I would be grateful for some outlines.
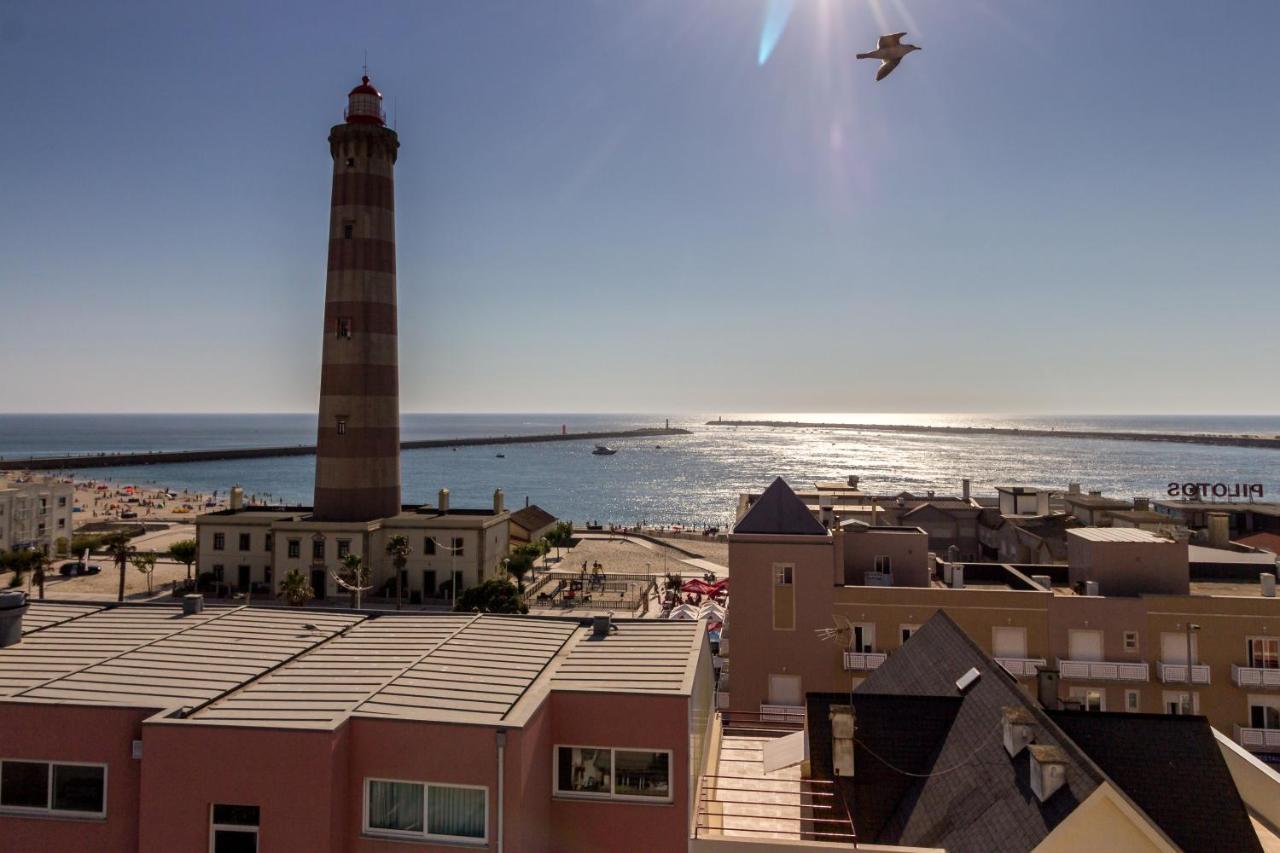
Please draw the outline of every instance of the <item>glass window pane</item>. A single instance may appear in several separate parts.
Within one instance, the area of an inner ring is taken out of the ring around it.
[[[53,765],[53,809],[60,810],[100,813],[104,810],[105,770],[101,767],[69,765]]]
[[[615,793],[619,795],[664,798],[670,797],[669,768],[669,755],[664,752],[651,752],[615,750]]]
[[[428,830],[429,834],[484,839],[486,826],[485,803],[486,794],[485,790],[439,786],[428,786]]]
[[[423,811],[423,785],[414,783],[370,781],[368,811],[370,828],[414,832],[422,832],[424,828]]]
[[[560,747],[558,763],[559,790],[567,792],[598,793],[611,793],[611,761],[610,750],[574,747]]]
[[[260,816],[260,807],[248,805],[238,805],[217,804],[213,805],[213,814],[212,823],[217,824],[248,826],[259,826]]]
[[[48,764],[41,762],[4,761],[0,767],[0,805],[15,807],[48,808]]]
[[[213,849],[214,853],[257,853],[257,833],[253,831],[219,829],[214,831],[214,842]]]

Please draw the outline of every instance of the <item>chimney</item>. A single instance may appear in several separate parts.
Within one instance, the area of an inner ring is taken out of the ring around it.
[[[446,488],[441,488],[438,493],[438,501],[437,507],[440,513],[447,513],[449,510],[449,490]]]
[[[970,500],[971,494],[971,481],[967,477],[962,480],[962,498],[966,501]]]
[[[847,477],[847,484],[850,489],[854,490],[858,490],[859,480],[859,476],[855,475],[851,475]]]
[[[1038,669],[1036,674],[1037,682],[1037,699],[1042,707],[1049,710],[1056,710],[1059,706],[1058,691],[1059,671],[1055,668],[1045,666]]]
[[[963,565],[954,565],[951,571],[951,588],[956,589],[964,589],[964,572],[965,570]]]
[[[493,498],[493,513],[497,515],[504,513],[504,494],[501,488],[495,490]]]
[[[1148,497],[1135,497],[1133,500],[1133,507],[1135,511],[1149,511],[1150,507],[1150,501]]]
[[[835,521],[833,505],[820,505],[819,510],[819,520],[826,528],[831,529],[834,525]]]
[[[1065,784],[1066,778],[1067,755],[1059,746],[1032,744],[1027,747],[1031,754],[1030,767],[1030,786],[1040,802],[1045,802]]]
[[[1274,574],[1265,572],[1260,574],[1261,596],[1273,598],[1276,597],[1276,592],[1277,576]]]
[[[200,594],[187,594],[182,597],[183,616],[188,616],[200,614],[204,608],[204,597]]]
[[[1096,596],[1100,595],[1099,584],[1097,580],[1086,580],[1084,583],[1084,596]]]
[[[608,636],[612,632],[618,629],[612,624],[612,613],[607,613],[592,616],[592,637],[598,639],[602,639]]]
[[[1031,712],[1024,706],[1005,706],[1003,710],[1003,740],[1006,751],[1011,757],[1016,757],[1020,752],[1034,741],[1034,731],[1035,719]]]
[[[244,489],[238,484],[232,487],[230,491],[229,502],[229,508],[234,511],[238,511],[243,508],[244,496]]]
[[[1050,512],[1049,499],[1049,494],[1047,490],[1041,490],[1036,493],[1037,508],[1035,513],[1039,516],[1048,516]]]
[[[19,590],[0,591],[0,649],[21,643],[23,631],[23,618],[28,606],[27,597],[25,593]]]
[[[1068,495],[1079,495],[1081,491],[1081,487],[1079,483],[1069,483],[1068,488]]]
[[[850,705],[832,705],[829,709],[829,718],[831,725],[832,751],[832,765],[835,776],[854,777],[854,708]]]

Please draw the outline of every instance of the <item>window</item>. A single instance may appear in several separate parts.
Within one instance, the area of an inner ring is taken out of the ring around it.
[[[1247,642],[1249,667],[1253,668],[1272,669],[1280,668],[1280,638],[1250,637]]]
[[[354,168],[356,163],[355,158],[348,157],[345,161],[346,168]]]
[[[106,765],[5,760],[0,763],[0,808],[72,816],[105,816]]]
[[[636,750],[593,747],[557,746],[555,790],[558,794],[574,796],[662,801],[671,801],[671,752],[664,750]]]
[[[1165,713],[1175,715],[1185,715],[1198,713],[1199,708],[1198,695],[1191,693],[1164,691],[1163,698]]]
[[[258,846],[258,830],[260,822],[260,810],[259,806],[214,804],[211,809],[211,853],[256,853]]]
[[[57,522],[57,527],[60,529],[65,529],[65,519],[59,518]]]
[[[321,561],[325,559],[325,540],[321,537],[313,540],[312,554],[313,560],[319,560]]]
[[[1280,729],[1280,707],[1274,704],[1263,704],[1264,700],[1257,700],[1250,697],[1250,727],[1255,728],[1273,730]]]
[[[347,418],[340,416],[336,420],[336,431],[337,435],[345,435],[347,430]]]
[[[451,551],[454,556],[461,557],[464,555],[464,539],[461,537],[453,537],[451,541]]]
[[[860,653],[870,653],[874,651],[875,637],[875,625],[871,623],[859,623],[851,625],[851,650]]]
[[[423,551],[424,555],[434,555],[436,552],[436,544],[433,537],[428,536],[424,538]]]
[[[220,583],[224,580],[225,570],[224,565],[218,564],[213,566],[213,572],[215,580]]]
[[[1125,690],[1125,712],[1140,712],[1140,692],[1137,690]]]
[[[296,559],[300,557],[300,540],[296,539],[290,539],[287,543],[287,557]]]
[[[58,498],[58,504],[57,504],[59,508],[65,508],[67,505],[67,499],[64,495]]]
[[[238,542],[239,550],[243,552],[251,550],[251,534],[247,533],[240,533]]]
[[[900,640],[904,645],[918,629],[919,625],[900,625]]]
[[[1137,653],[1139,650],[1139,636],[1137,631],[1125,631],[1123,635],[1124,652]]]
[[[337,337],[341,339],[350,339],[352,336],[352,318],[348,317],[340,317],[337,322]]]
[[[487,788],[472,786],[451,786],[392,780],[366,779],[365,789],[364,828],[367,833],[403,837],[450,840],[485,841],[487,836]]]
[[[225,533],[219,532],[213,533],[213,550],[217,551],[221,551],[225,549]]]
[[[271,552],[273,548],[273,534],[267,533],[264,538],[264,550]]]
[[[892,572],[892,560],[890,556],[884,555],[878,555],[874,557],[875,571],[888,574]]]
[[[1069,692],[1069,698],[1079,704],[1080,710],[1096,712],[1105,711],[1105,695],[1101,689],[1084,687],[1072,687]]]
[[[271,566],[265,566],[263,572],[264,583],[269,587],[271,586],[273,578],[273,571]]]
[[[352,239],[354,234],[354,221],[347,221],[342,224],[343,239],[348,240]]]
[[[349,555],[351,542],[345,539],[339,539],[337,542],[337,557],[341,559]]]
[[[774,585],[779,587],[786,586],[791,586],[793,583],[793,575],[794,567],[791,565],[774,565]]]

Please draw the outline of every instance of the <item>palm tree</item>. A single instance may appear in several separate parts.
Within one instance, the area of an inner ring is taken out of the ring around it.
[[[130,544],[129,537],[126,533],[118,532],[110,535],[104,541],[104,550],[118,566],[119,576],[118,601],[124,602],[126,580],[126,568],[137,548]]]
[[[314,597],[314,592],[305,575],[298,569],[292,569],[285,577],[279,586],[279,595],[291,606],[301,606]]]
[[[402,608],[402,572],[412,551],[408,538],[403,535],[397,535],[390,538],[386,544],[386,553],[391,556],[395,572],[397,610]]]
[[[507,573],[516,578],[518,590],[523,591],[523,579],[529,570],[533,568],[533,558],[524,545],[514,551],[506,561]]]
[[[187,571],[187,581],[192,582],[192,568],[198,556],[198,545],[195,539],[187,539],[173,542],[168,549],[168,555],[176,561],[185,564]]]
[[[352,594],[354,608],[358,610],[361,606],[361,592],[370,588],[365,585],[369,582],[371,572],[370,568],[364,565],[360,555],[353,553],[348,553],[342,560],[343,572],[339,579],[340,583],[348,588]]]

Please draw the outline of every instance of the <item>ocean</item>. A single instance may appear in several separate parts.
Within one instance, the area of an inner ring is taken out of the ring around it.
[[[591,442],[577,442],[413,450],[403,453],[402,473],[405,503],[433,502],[438,489],[448,486],[455,506],[488,506],[495,488],[503,488],[509,507],[522,506],[526,499],[565,519],[723,526],[732,520],[738,492],[762,489],[776,475],[798,485],[857,474],[867,490],[959,493],[961,479],[970,478],[976,493],[989,492],[997,485],[1035,485],[1063,489],[1070,482],[1118,496],[1163,496],[1170,481],[1261,482],[1269,500],[1280,494],[1280,450],[1029,436],[917,434],[875,431],[706,426],[711,418],[874,424],[921,424],[1052,429],[1280,435],[1280,416],[1033,416],[824,413],[724,413],[672,416],[670,425],[690,429],[691,435],[609,442],[620,451],[615,456],[593,456]],[[223,415],[0,415],[0,457],[31,455],[313,444],[316,416],[307,414],[227,414]],[[310,504],[315,460],[296,457],[87,469],[80,476],[138,484],[151,483],[206,492],[241,484],[248,494],[275,501]],[[502,414],[405,414],[401,421],[404,440],[553,432],[632,429],[662,425],[666,415]]]

